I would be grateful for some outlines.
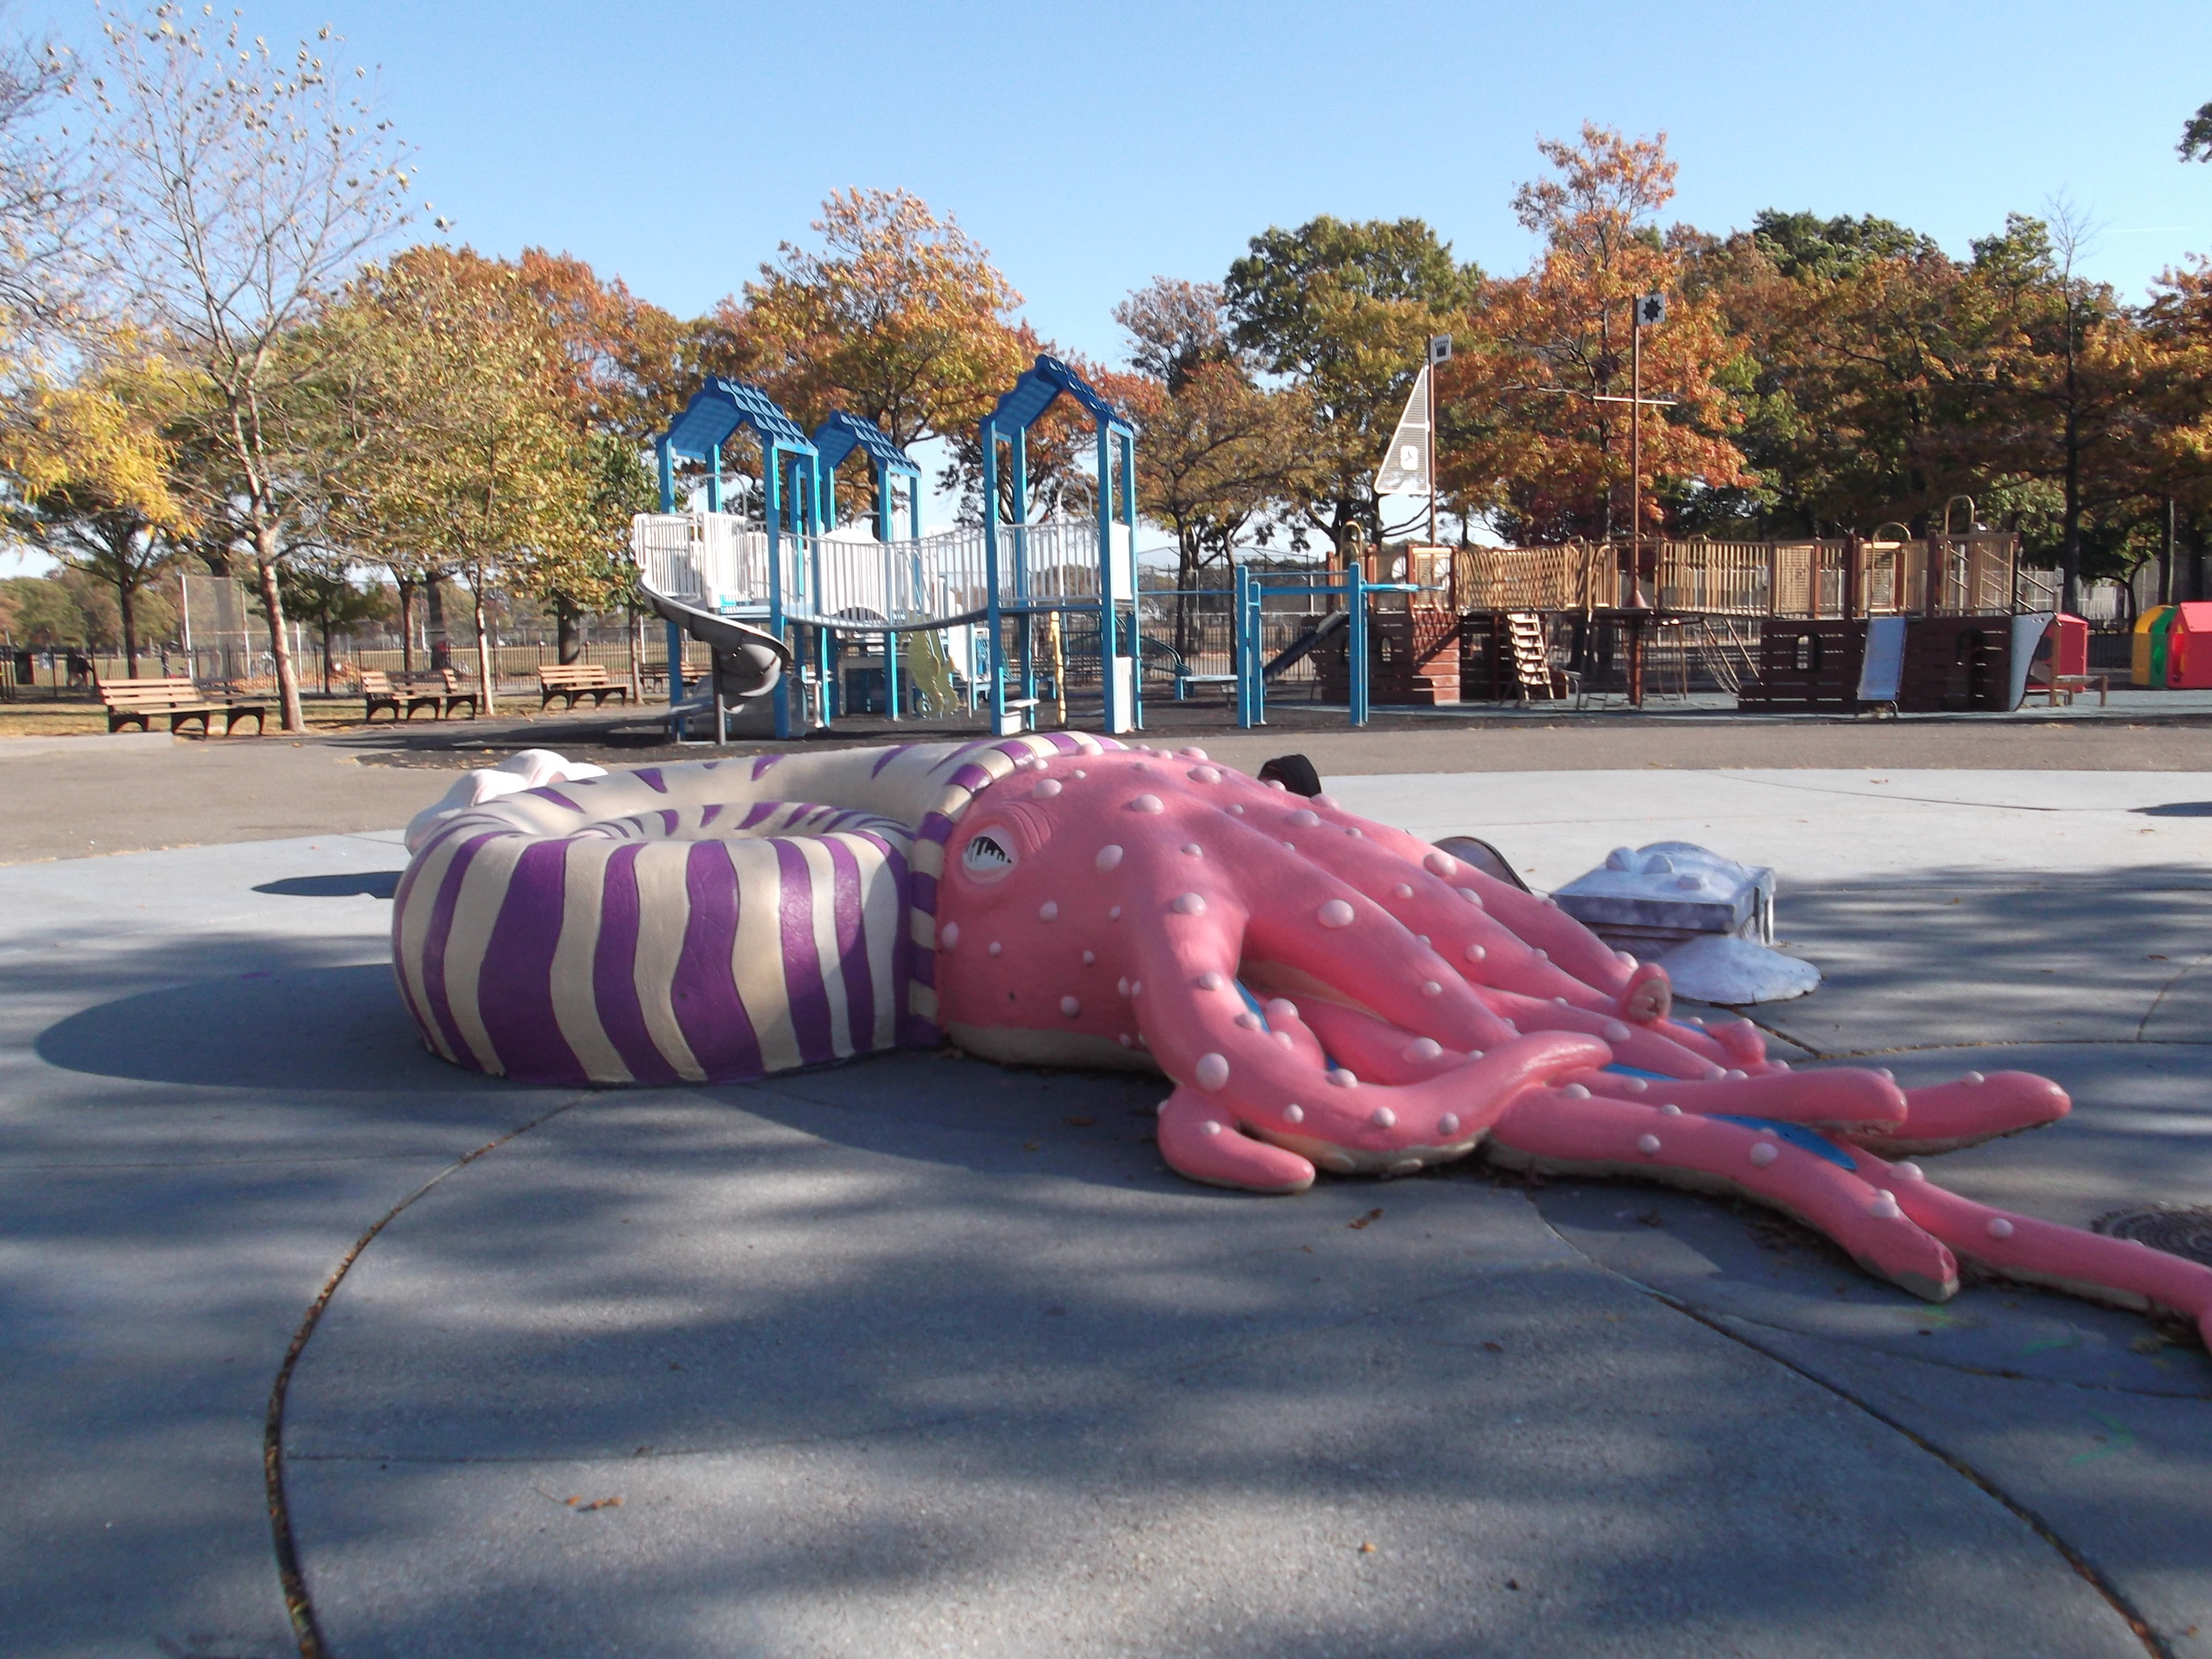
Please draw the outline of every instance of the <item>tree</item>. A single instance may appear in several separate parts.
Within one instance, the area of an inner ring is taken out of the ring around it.
[[[324,403],[329,421],[360,438],[326,531],[333,546],[371,550],[382,561],[415,559],[425,571],[457,571],[471,587],[482,706],[490,710],[495,687],[486,603],[503,579],[552,588],[580,579],[592,557],[591,479],[565,401],[568,364],[520,273],[469,252],[419,247],[361,273],[323,323],[333,341],[343,340],[346,366],[342,387]]]
[[[1516,216],[1544,242],[1528,273],[1486,286],[1471,351],[1455,357],[1443,393],[1448,440],[1441,480],[1465,510],[1488,512],[1517,534],[1548,540],[1586,534],[1609,540],[1625,527],[1631,497],[1630,303],[1645,293],[1673,296],[1664,325],[1643,330],[1644,396],[1672,398],[1671,406],[1641,414],[1640,534],[1663,526],[1670,502],[1700,491],[1749,485],[1742,455],[1726,437],[1735,412],[1717,377],[1735,354],[1711,300],[1682,291],[1683,250],[1657,234],[1651,219],[1671,196],[1676,169],[1659,138],[1627,140],[1616,131],[1585,124],[1578,144],[1544,140],[1538,147],[1555,175],[1521,187],[1514,199]]]
[[[107,20],[104,72],[91,82],[109,242],[139,321],[201,388],[199,404],[182,417],[196,439],[198,511],[227,522],[254,565],[270,630],[286,731],[303,729],[297,680],[282,622],[279,568],[294,547],[311,539],[326,473],[297,403],[316,364],[292,342],[346,275],[404,218],[408,169],[386,123],[345,89],[322,46],[302,43],[288,65],[234,22],[218,34],[203,31],[171,0],[141,16]]]
[[[390,598],[382,588],[358,585],[342,560],[296,557],[286,562],[280,572],[281,589],[289,615],[316,626],[322,648],[321,690],[326,698],[331,695],[332,663],[331,643],[333,633],[349,632],[362,623],[384,619],[391,614]]]
[[[746,285],[741,312],[726,302],[718,315],[724,348],[808,427],[838,409],[869,419],[902,448],[932,438],[969,439],[1001,393],[1026,368],[1032,354],[1013,315],[1022,298],[951,216],[940,219],[919,199],[902,190],[851,190],[830,196],[811,227],[822,242],[818,251],[785,243],[757,282]],[[869,511],[872,488],[850,493],[855,514]]]
[[[81,319],[82,290],[89,271],[86,240],[87,194],[82,155],[60,146],[49,115],[70,91],[69,61],[50,44],[0,46],[0,364],[14,374],[35,364],[44,345],[68,334]]]
[[[0,511],[0,521],[35,548],[103,582],[115,592],[119,641],[132,677],[137,674],[140,595],[180,557],[194,521],[172,485],[173,449],[162,430],[188,391],[172,368],[157,358],[123,358],[99,367],[75,386],[54,386],[36,380],[0,423],[0,463],[16,488]]]
[[[0,579],[0,629],[12,644],[50,649],[87,641],[92,632],[68,585],[51,576]]]
[[[1303,390],[1294,387],[1271,391],[1258,385],[1249,356],[1232,345],[1218,287],[1157,279],[1117,307],[1116,319],[1131,335],[1131,359],[1145,377],[1125,398],[1141,429],[1140,503],[1145,514],[1173,529],[1178,543],[1178,590],[1197,588],[1208,566],[1228,564],[1239,536],[1304,490],[1312,457],[1313,418]],[[1178,602],[1176,649],[1190,649],[1188,603]]]
[[[2180,159],[2185,163],[2192,161],[2212,161],[2212,102],[2204,104],[2185,122],[2177,149]]]
[[[1426,352],[1430,334],[1463,329],[1483,288],[1479,269],[1455,262],[1448,247],[1419,219],[1350,223],[1323,215],[1290,232],[1276,227],[1250,241],[1247,256],[1232,265],[1223,291],[1234,344],[1252,353],[1267,373],[1288,378],[1306,396],[1315,434],[1315,461],[1294,510],[1340,544],[1355,525],[1377,541],[1386,531],[1371,483],[1377,461]]]

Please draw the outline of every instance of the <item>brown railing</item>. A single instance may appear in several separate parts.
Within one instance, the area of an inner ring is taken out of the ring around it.
[[[1656,580],[1643,597],[1662,612],[1715,616],[1828,618],[1884,614],[1945,615],[1996,614],[2055,608],[2053,576],[2018,565],[2019,538],[2009,533],[1979,531],[1908,541],[1830,539],[1778,541],[1667,541],[1656,548]],[[1452,583],[1455,607],[1461,611],[1607,611],[1632,603],[1621,549],[1604,544],[1571,543],[1540,548],[1465,548],[1454,550]]]

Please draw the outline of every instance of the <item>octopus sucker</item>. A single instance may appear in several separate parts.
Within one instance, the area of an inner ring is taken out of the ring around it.
[[[453,1063],[545,1085],[725,1082],[946,1040],[979,1056],[1019,1064],[1110,1067],[1164,1074],[1156,1141],[1166,1164],[1191,1179],[1257,1194],[1296,1194],[1328,1174],[1394,1178],[1477,1154],[1506,1168],[1659,1180],[1763,1202],[1828,1234],[1868,1271],[1936,1301],[1955,1292],[1961,1266],[2123,1305],[2170,1310],[2212,1331],[2212,1270],[2170,1255],[1970,1202],[1903,1161],[2055,1123],[2071,1105],[2055,1082],[2016,1071],[1905,1090],[1883,1069],[1785,1066],[1747,1022],[1676,1019],[1665,970],[1611,949],[1555,906],[1323,796],[1308,803],[1189,750],[1174,757],[1083,734],[1037,733],[1020,738],[666,765],[439,805],[409,826],[411,864],[394,902],[394,961],[403,1002],[431,1051]]]

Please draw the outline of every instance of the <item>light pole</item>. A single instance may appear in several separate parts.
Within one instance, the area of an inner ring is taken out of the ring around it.
[[[1664,321],[1667,301],[1663,294],[1648,294],[1637,298],[1632,303],[1631,496],[1629,595],[1632,616],[1629,648],[1629,701],[1632,707],[1640,708],[1643,704],[1645,608],[1644,566],[1641,556],[1640,493],[1640,413],[1643,403],[1640,383],[1641,338],[1644,329]],[[1655,580],[1652,598],[1656,598]]]

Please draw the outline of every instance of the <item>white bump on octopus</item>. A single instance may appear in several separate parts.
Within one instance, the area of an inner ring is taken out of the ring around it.
[[[1107,919],[1110,922],[1118,922],[1121,916],[1121,906],[1117,904],[1109,908],[1107,914]]]
[[[1353,1159],[1348,1155],[1341,1152],[1327,1152],[1320,1155],[1317,1161],[1323,1166],[1333,1173],[1347,1174],[1353,1172],[1356,1167]]]
[[[1125,999],[1131,995],[1131,981],[1125,976],[1118,979],[1117,986],[1118,994]]]
[[[1295,844],[1288,840],[1285,840],[1281,844],[1286,849],[1296,851]]]
[[[1970,1086],[1982,1084],[1985,1080],[1984,1075],[1978,1071],[1969,1071],[1962,1076],[1962,1082]]]
[[[1125,1048],[1133,1047],[1133,1039],[1129,1033],[1121,1033],[1118,1037],[1119,1044]]]
[[[1867,1212],[1870,1217],[1886,1219],[1902,1218],[1902,1211],[1897,1204],[1893,1193],[1886,1189],[1878,1192],[1876,1198],[1868,1207]]]
[[[1201,766],[1191,769],[1187,775],[1194,781],[1207,784],[1211,784],[1220,781],[1221,773],[1211,767]]]
[[[1421,989],[1425,995],[1432,997],[1440,996],[1443,987],[1440,981],[1433,980],[1426,980],[1422,983]]]
[[[1179,850],[1187,856],[1203,858],[1203,849],[1196,842],[1185,843]]]
[[[1568,1084],[1561,1091],[1564,1097],[1575,1100],[1586,1100],[1591,1098],[1591,1091],[1585,1086],[1578,1084]]]
[[[1432,942],[1431,936],[1426,934],[1417,934],[1417,941],[1425,949],[1432,948]]]
[[[1319,821],[1318,815],[1310,810],[1301,809],[1294,811],[1289,817],[1288,822],[1294,826],[1304,827],[1318,825]]]
[[[1048,799],[1062,794],[1064,787],[1058,780],[1048,778],[1037,783],[1030,792],[1033,799]]]
[[[1657,1109],[1661,1115],[1671,1117],[1679,1117],[1682,1113],[1682,1110],[1678,1104],[1671,1102],[1665,1102],[1659,1105]],[[1640,1083],[1643,1079],[1637,1079]]]
[[[1248,1010],[1237,1015],[1233,1023],[1240,1028],[1248,1031],[1258,1031],[1261,1027],[1261,1022],[1258,1016]]]
[[[1171,902],[1171,910],[1178,914],[1194,917],[1204,914],[1207,907],[1202,896],[1194,892],[1186,892],[1177,896]]]
[[[1327,810],[1339,810],[1340,803],[1335,797],[1325,793],[1313,797],[1316,806]]]
[[[1265,787],[1279,792],[1286,792],[1286,786],[1279,780],[1266,780]]]
[[[1764,1168],[1773,1164],[1779,1156],[1779,1149],[1774,1143],[1767,1141],[1754,1142],[1748,1152],[1748,1159],[1755,1167]]]
[[[1072,995],[1066,995],[1060,1000],[1060,1010],[1063,1016],[1072,1018],[1079,1016],[1081,1010],[1079,1001]]]
[[[1639,1137],[1636,1144],[1640,1151],[1648,1156],[1656,1155],[1661,1149],[1662,1143],[1657,1136],[1647,1133]]]
[[[2011,1239],[2016,1229],[2011,1222],[2002,1217],[1993,1217],[1986,1225],[1985,1231],[1991,1238],[2001,1240]]]
[[[1625,1041],[1632,1034],[1629,1027],[1621,1022],[1609,1021],[1603,1026],[1601,1034],[1608,1042],[1616,1043]]]
[[[1081,962],[1087,966],[1094,964],[1096,961],[1095,952],[1086,949],[1081,954]]]
[[[1133,998],[1142,995],[1144,983],[1141,980],[1132,980],[1130,986],[1129,995]]]
[[[1640,1094],[1647,1092],[1650,1087],[1647,1079],[1632,1077],[1624,1079],[1623,1086],[1631,1092]]]
[[[1231,815],[1244,816],[1244,809],[1241,804],[1232,803],[1225,809]]]
[[[1342,1087],[1356,1087],[1358,1083],[1357,1076],[1348,1069],[1338,1067],[1328,1071],[1327,1079],[1332,1085]]]
[[[1615,951],[1616,957],[1625,966],[1632,970],[1638,965],[1637,958],[1632,954],[1624,950]]]
[[[1094,861],[1095,869],[1102,873],[1112,871],[1121,863],[1125,855],[1123,848],[1118,844],[1109,844],[1101,849]]]
[[[1195,982],[1198,987],[1210,992],[1220,989],[1224,982],[1222,976],[1217,972],[1207,971],[1199,975]]]
[[[1437,1129],[1441,1135],[1448,1137],[1456,1134],[1461,1127],[1461,1120],[1456,1114],[1447,1113],[1440,1118],[1437,1124]]]
[[[1197,762],[1203,762],[1210,758],[1203,749],[1194,746],[1179,749],[1177,752],[1179,757]]]
[[[1264,1012],[1271,1022],[1285,1022],[1296,1019],[1298,1016],[1298,1010],[1294,1003],[1284,998],[1275,998],[1267,1002]]]
[[[1409,899],[1412,895],[1412,889],[1409,884],[1400,883],[1394,886],[1393,889],[1394,895],[1402,900]]]
[[[1425,867],[1439,877],[1448,878],[1457,872],[1458,864],[1452,856],[1439,850],[1432,850],[1425,855],[1424,861]]]
[[[1072,771],[1072,776],[1079,780],[1087,777],[1087,770],[1077,768]]]
[[[987,953],[990,956],[996,957],[1002,954],[1002,944],[998,941],[995,941],[988,943]]]
[[[1056,920],[1060,910],[1056,902],[1048,900],[1040,906],[1038,916],[1041,922],[1049,923]]]
[[[1356,913],[1351,905],[1340,899],[1333,899],[1324,903],[1317,913],[1317,919],[1323,927],[1335,929],[1349,926],[1356,918]]]
[[[1128,803],[1128,810],[1141,814],[1159,814],[1164,810],[1158,796],[1146,794],[1140,795]]]
[[[1424,1037],[1409,1043],[1402,1051],[1402,1057],[1409,1061],[1430,1062],[1440,1058],[1443,1052],[1442,1046],[1433,1039]]]
[[[1209,1053],[1200,1057],[1194,1069],[1194,1079],[1200,1087],[1210,1092],[1218,1090],[1227,1083],[1230,1073],[1229,1064],[1225,1056],[1217,1053]]]
[[[950,950],[956,948],[960,933],[959,925],[956,922],[947,922],[940,931],[940,938],[943,949]]]
[[[1471,887],[1462,887],[1455,889],[1465,901],[1480,908],[1482,902],[1478,893]]]
[[[1210,1136],[1217,1136],[1223,1133],[1223,1126],[1218,1121],[1208,1119],[1202,1122],[1200,1126],[1202,1133]]]
[[[1908,1179],[1917,1181],[1924,1179],[1924,1172],[1917,1164],[1909,1160],[1902,1160],[1892,1165],[1893,1171]]]
[[[1471,943],[1465,948],[1464,954],[1466,960],[1479,962],[1486,958],[1486,950],[1481,944]]]
[[[1388,1167],[1388,1172],[1394,1175],[1406,1175],[1417,1172],[1425,1167],[1423,1160],[1417,1156],[1394,1161]]]
[[[1533,948],[1531,954],[1537,961],[1546,961],[1549,960],[1548,951],[1540,948]]]
[[[1396,1120],[1395,1112],[1387,1107],[1379,1107],[1371,1114],[1369,1122],[1374,1126],[1380,1128],[1387,1128],[1394,1126]]]
[[[1304,1114],[1302,1107],[1294,1102],[1285,1106],[1282,1112],[1283,1120],[1292,1124],[1297,1124],[1303,1121]]]

